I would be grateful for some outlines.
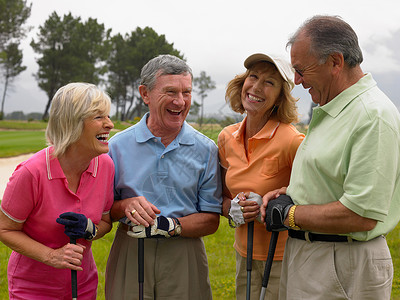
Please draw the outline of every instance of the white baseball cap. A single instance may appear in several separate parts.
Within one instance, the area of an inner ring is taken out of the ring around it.
[[[275,65],[282,77],[289,85],[291,90],[295,87],[294,80],[294,71],[292,67],[289,62],[288,63],[285,59],[269,56],[265,54],[261,53],[257,53],[249,56],[244,62],[244,66],[248,69],[253,65],[256,63],[263,61],[269,62]]]

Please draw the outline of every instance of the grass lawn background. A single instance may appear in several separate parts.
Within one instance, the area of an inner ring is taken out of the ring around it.
[[[220,227],[215,234],[204,237],[204,240],[207,252],[213,296],[215,300],[231,300],[235,299],[234,295],[235,287],[235,255],[233,247],[234,231],[229,227],[225,218],[221,217]],[[26,122],[10,122],[0,121],[0,127],[7,130],[0,130],[0,157],[6,157],[35,152],[45,147],[44,129],[47,124],[39,122],[34,124]],[[94,241],[92,249],[96,262],[99,274],[98,299],[104,299],[104,277],[106,264],[108,255],[113,239],[116,228],[115,223],[113,230],[100,240]],[[392,294],[391,300],[400,300],[400,224],[386,237],[392,254],[395,273],[394,276]],[[7,282],[7,263],[11,250],[0,242],[0,299],[8,299]],[[210,126],[205,126],[200,130],[215,141],[221,129],[220,125],[214,125]],[[129,124],[120,124],[116,123],[116,129],[123,129],[131,125]]]

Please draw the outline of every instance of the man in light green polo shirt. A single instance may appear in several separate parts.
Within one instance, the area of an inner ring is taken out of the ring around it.
[[[296,72],[295,83],[308,90],[314,103],[319,104],[314,110],[306,137],[297,151],[288,188],[269,193],[264,198],[264,210],[270,200],[284,193],[291,197],[279,196],[284,225],[290,229],[283,262],[279,300],[290,299],[390,299],[393,274],[392,259],[384,236],[394,228],[400,219],[400,116],[397,109],[390,100],[377,86],[371,74],[364,74],[360,66],[363,59],[357,36],[351,27],[339,17],[315,16],[304,23],[290,39],[287,45],[291,47],[291,62]],[[277,201],[271,201],[266,214],[266,222],[273,222],[268,213]]]

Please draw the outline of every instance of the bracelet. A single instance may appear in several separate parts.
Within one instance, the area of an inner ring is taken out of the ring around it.
[[[294,217],[295,210],[297,206],[298,205],[293,205],[289,210],[288,217],[289,215],[289,225],[290,229],[299,230],[300,230],[300,227],[296,225]]]

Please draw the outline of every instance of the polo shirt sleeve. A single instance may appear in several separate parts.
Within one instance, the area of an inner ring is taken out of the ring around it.
[[[293,161],[294,159],[298,148],[304,139],[305,135],[299,132],[296,133],[298,134],[294,134],[290,144],[289,147],[289,154],[288,156],[289,160],[288,164],[291,168],[292,167]]]
[[[20,164],[16,169],[10,178],[6,188],[4,194],[1,204],[2,211],[10,218],[14,221],[22,223],[26,220],[31,212],[35,206],[35,202],[36,196],[38,192],[38,184],[37,180],[29,170],[24,165]]]
[[[378,117],[362,126],[352,135],[343,152],[346,157],[346,165],[342,167],[345,177],[343,188],[344,193],[340,200],[342,204],[359,215],[379,221],[384,221],[387,215],[393,195],[396,183],[397,169],[400,162],[399,157],[399,133],[383,120]]]
[[[217,149],[214,143],[214,147],[209,150],[209,156],[204,173],[201,177],[199,185],[198,200],[199,198],[198,209],[201,212],[210,212],[221,213],[222,205],[222,188],[220,170],[219,166],[218,153]]]

